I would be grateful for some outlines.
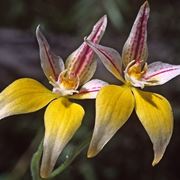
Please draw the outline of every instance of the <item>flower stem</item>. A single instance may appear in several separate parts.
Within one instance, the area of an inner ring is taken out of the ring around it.
[[[41,142],[38,148],[38,149],[34,154],[31,161],[31,171],[32,179],[35,180],[41,180],[39,173],[39,169],[41,157],[43,149],[43,142]]]
[[[90,140],[90,136],[88,136],[79,146],[75,148],[71,154],[66,159],[57,169],[55,169],[47,179],[52,179],[56,177],[56,176],[60,174],[67,168],[68,168],[75,159],[88,145]],[[42,180],[42,179],[39,174],[40,170],[39,172],[40,166],[40,162],[43,150],[43,143],[41,142],[38,148],[37,152],[35,152],[32,158],[31,165],[31,169],[32,179],[35,180]]]
[[[88,138],[83,141],[79,146],[75,148],[73,153],[69,155],[69,156],[58,168],[53,171],[49,177],[49,179],[51,179],[62,173],[65,169],[71,165],[71,164],[80,153],[88,146],[90,139],[89,135]]]

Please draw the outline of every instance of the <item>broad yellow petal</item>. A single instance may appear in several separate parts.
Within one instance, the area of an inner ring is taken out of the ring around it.
[[[140,91],[140,90],[133,88],[133,92],[135,96],[136,103],[135,107],[137,115],[148,134],[153,144],[154,154],[154,159],[152,164],[153,166],[157,164],[161,159],[162,158],[171,137],[173,128],[173,116],[171,107],[168,101],[162,96],[161,95],[149,92]]]
[[[42,108],[48,104],[51,101],[56,98],[57,95],[54,94],[37,81],[29,78],[23,78],[15,81],[6,88],[0,93],[0,119],[4,118],[5,117],[17,114],[21,114],[33,112],[38,110]]]
[[[84,115],[84,111],[83,108],[79,105],[75,103],[70,102],[68,99],[64,98],[60,98],[50,103],[46,110],[45,115],[45,131],[44,144],[44,148],[41,167],[41,176],[45,178],[46,177],[50,174],[56,162],[58,157],[66,145],[80,126]]]
[[[88,157],[92,157],[99,153],[101,150],[105,145],[117,131],[118,129],[122,127],[125,122],[127,121],[133,110],[134,106],[134,97],[129,87],[125,86],[121,86],[109,85],[104,87],[100,90],[100,91],[97,96],[96,103],[96,118],[94,130],[93,135],[88,152]]]

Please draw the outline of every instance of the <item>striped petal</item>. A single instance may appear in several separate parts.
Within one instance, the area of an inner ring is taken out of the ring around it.
[[[180,75],[180,65],[173,65],[161,62],[155,62],[149,65],[148,66],[147,71],[143,78],[143,81],[145,81],[145,84],[150,86],[161,85],[169,81],[175,77],[179,75]]]
[[[96,101],[96,118],[94,130],[92,138],[88,152],[88,157],[93,157],[98,154],[105,145],[112,137],[117,131],[118,129],[122,127],[125,122],[127,121],[133,110],[134,106],[134,97],[129,87],[125,86],[121,86],[109,85],[101,89],[97,96]]]
[[[33,112],[38,110],[42,108],[48,104],[51,101],[57,97],[58,96],[54,94],[37,81],[32,79],[26,78],[22,78],[24,79],[19,79],[15,81],[6,88],[0,93],[0,119],[13,115],[19,114],[23,114]]]
[[[139,11],[135,21],[132,28],[129,36],[123,48],[122,54],[122,58],[124,66],[125,67],[133,60],[145,62],[147,59],[148,54],[147,45],[147,24],[150,10],[149,7],[147,0],[141,7]]]
[[[87,65],[89,66],[85,68],[87,68],[85,72],[84,70],[81,75],[83,78],[81,80],[81,85],[83,85],[84,84],[92,78],[96,70],[97,66],[97,57],[94,57],[91,63],[92,64]]]
[[[40,56],[41,62],[41,66],[45,74],[49,81],[53,80],[51,78],[56,81],[57,81],[59,75],[64,69],[64,63],[61,57],[57,56],[52,52],[48,43],[46,39],[40,30],[40,26],[38,26],[36,30],[36,35],[39,46]]]
[[[90,41],[86,39],[85,38],[85,42],[91,47],[101,60],[102,62],[109,72],[110,72],[118,79],[124,82],[123,77],[122,79],[121,62],[121,57],[119,53],[115,50],[111,48],[96,44],[91,41]]]
[[[135,107],[136,111],[138,117],[148,134],[153,144],[154,154],[154,159],[152,163],[153,166],[157,164],[161,159],[162,158],[171,137],[173,128],[173,116],[171,107],[168,101],[162,96],[158,94],[148,92],[144,92],[134,88],[133,91],[135,97],[136,103]]]
[[[97,95],[97,94],[101,88],[109,84],[101,80],[97,79],[94,79],[90,81],[85,84],[80,88],[79,93],[72,96],[70,96],[70,98],[77,99],[95,99]]]
[[[45,130],[44,145],[42,161],[41,168],[41,177],[46,178],[47,178],[53,169],[58,157],[66,145],[80,126],[84,115],[84,111],[82,107],[76,103],[72,103],[65,98],[60,98],[50,103],[46,110],[45,115]]]
[[[92,63],[94,58],[94,53],[88,45],[85,42],[67,58],[66,63],[66,67],[70,75],[72,74],[80,78],[80,85],[81,85],[88,81],[92,76],[92,74],[91,74],[88,76],[87,76],[89,68],[89,67]],[[108,17],[104,16],[95,24],[91,33],[87,38],[95,43],[99,43],[105,31],[107,23],[107,18]]]

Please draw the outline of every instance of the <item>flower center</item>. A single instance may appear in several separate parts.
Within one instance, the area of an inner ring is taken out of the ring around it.
[[[130,84],[136,87],[139,87],[144,88],[144,82],[142,81],[143,77],[147,70],[147,64],[146,62],[143,66],[142,63],[142,61],[137,61],[137,63],[134,59],[134,61],[131,61],[127,66],[124,72],[125,74],[125,79],[128,85],[129,84]]]
[[[59,76],[58,81],[60,82],[60,86],[64,87],[63,88],[68,90],[77,89],[77,88],[79,84],[79,78],[74,75],[75,74],[70,74],[70,75],[66,72],[62,72]]]
[[[72,73],[70,74],[66,71],[68,70],[63,70],[65,71],[61,72],[58,78],[58,81],[54,82],[56,81],[49,82],[54,86],[53,91],[53,92],[61,95],[62,96],[73,95],[73,93],[77,93],[79,91],[75,90],[78,88],[79,84],[79,78]]]

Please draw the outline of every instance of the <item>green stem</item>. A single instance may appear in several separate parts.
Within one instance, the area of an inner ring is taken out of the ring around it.
[[[48,178],[49,179],[55,178],[55,177],[63,172],[66,168],[70,166],[70,165],[81,152],[88,146],[90,139],[89,135],[79,146],[74,149],[74,150],[69,156],[58,168],[54,170]],[[32,179],[35,180],[42,180],[42,178],[40,178],[40,173],[39,175],[40,169],[40,163],[43,150],[43,143],[41,142],[36,153],[35,152],[32,158],[31,165],[31,169]]]
[[[53,171],[49,177],[49,179],[51,179],[62,173],[65,169],[71,165],[71,164],[80,153],[88,146],[90,139],[89,135],[88,138],[83,142],[76,148],[75,149],[73,153],[61,164],[58,168]]]
[[[43,150],[43,142],[41,142],[38,148],[37,152],[35,152],[32,158],[31,163],[31,171],[32,179],[35,180],[41,180],[39,173],[40,172],[39,170],[41,157]]]

